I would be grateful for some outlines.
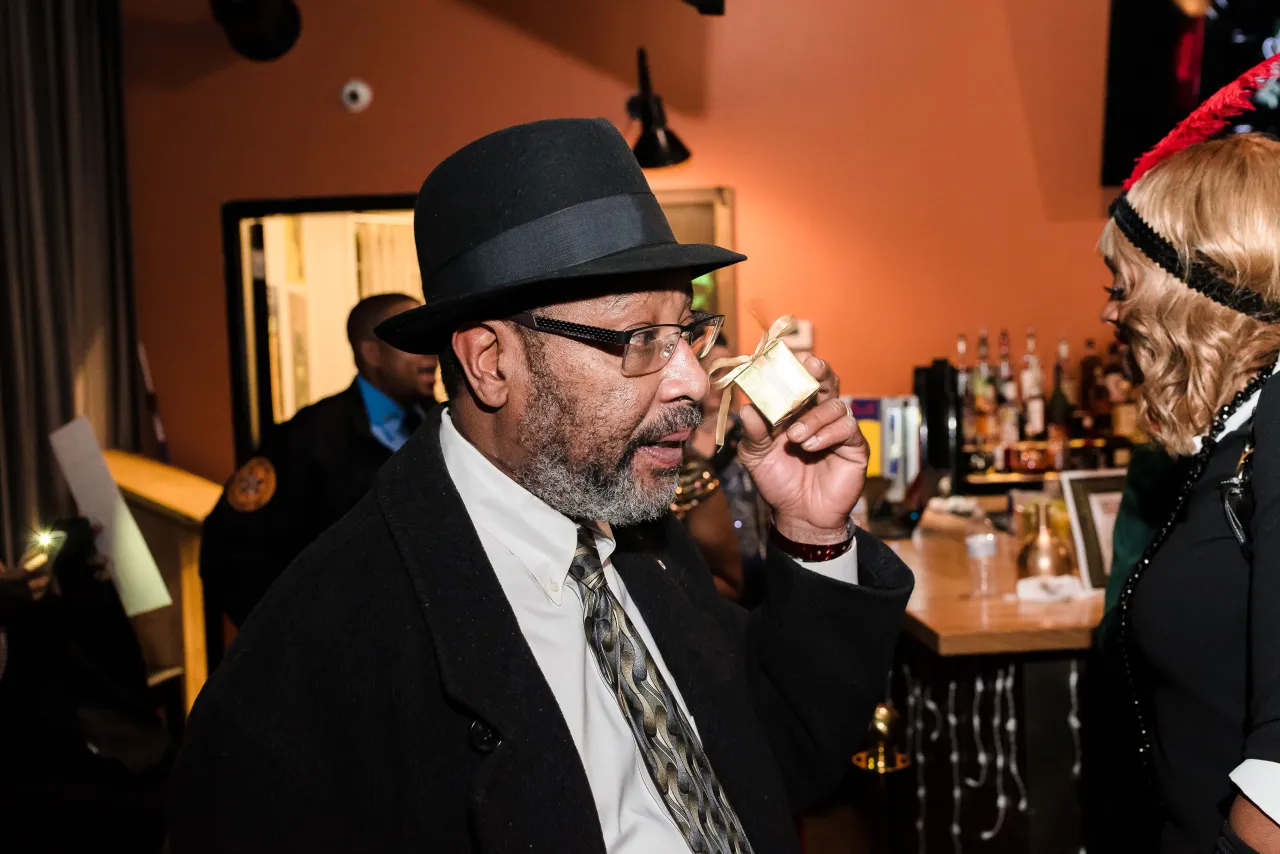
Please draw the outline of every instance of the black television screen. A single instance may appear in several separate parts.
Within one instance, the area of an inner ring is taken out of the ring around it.
[[[1136,159],[1161,139],[1172,127],[1215,91],[1266,58],[1280,52],[1280,3],[1275,0],[1113,0],[1109,46],[1102,182],[1106,186],[1120,185],[1129,175]],[[1241,117],[1234,130],[1254,130],[1280,135],[1280,84],[1273,83],[1255,97],[1256,111]]]

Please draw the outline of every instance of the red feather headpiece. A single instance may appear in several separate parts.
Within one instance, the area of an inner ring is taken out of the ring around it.
[[[1187,260],[1170,241],[1148,224],[1129,202],[1127,195],[1129,189],[1155,166],[1180,151],[1211,138],[1229,125],[1230,120],[1253,107],[1253,94],[1280,76],[1280,54],[1251,69],[1208,99],[1154,147],[1139,159],[1134,170],[1110,209],[1112,221],[1125,237],[1149,259],[1175,278],[1216,303],[1265,323],[1280,323],[1280,302],[1269,300],[1261,292],[1238,286],[1227,278],[1212,260],[1199,253]]]
[[[1230,119],[1253,108],[1252,97],[1260,89],[1280,76],[1280,54],[1276,54],[1251,69],[1213,95],[1181,122],[1154,147],[1139,158],[1132,173],[1122,186],[1125,192],[1153,167],[1175,153],[1212,137],[1229,125]]]

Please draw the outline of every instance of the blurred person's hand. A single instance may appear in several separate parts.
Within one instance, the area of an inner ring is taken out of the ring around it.
[[[46,549],[39,546],[34,546],[24,553],[14,566],[10,567],[0,562],[0,610],[6,606],[13,607],[28,602],[40,601],[48,594],[51,586],[53,563]]]
[[[59,522],[51,529],[52,539],[33,544],[11,568],[0,562],[0,617],[22,605],[43,600],[56,592],[55,564],[64,572],[86,572],[96,581],[109,581],[108,559],[96,551],[95,541],[103,526],[80,517]]]

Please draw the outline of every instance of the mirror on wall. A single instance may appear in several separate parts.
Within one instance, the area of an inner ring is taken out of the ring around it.
[[[347,314],[360,299],[377,293],[398,292],[421,298],[421,282],[414,245],[411,194],[230,202],[223,206],[224,268],[226,272],[236,455],[241,463],[253,454],[266,426],[287,420],[303,406],[344,390],[354,379],[355,367],[345,330]],[[656,193],[679,242],[712,243],[734,249],[732,190],[722,188],[660,191]],[[726,314],[726,330],[736,330],[737,316],[735,270],[731,266],[694,280],[694,309]]]

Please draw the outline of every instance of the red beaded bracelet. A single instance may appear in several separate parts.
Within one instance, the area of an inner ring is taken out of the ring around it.
[[[852,525],[846,528],[848,537],[842,542],[831,544],[809,544],[795,542],[783,536],[774,525],[770,525],[769,540],[776,546],[795,560],[814,563],[829,561],[846,554],[852,547],[854,540]]]

